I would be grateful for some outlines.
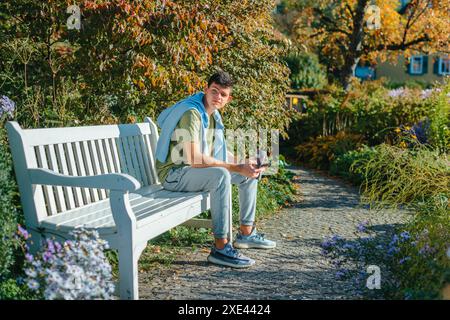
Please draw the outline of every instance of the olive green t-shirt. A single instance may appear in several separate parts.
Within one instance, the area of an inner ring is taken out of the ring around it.
[[[159,180],[162,184],[166,178],[170,169],[187,166],[181,158],[182,154],[181,145],[178,141],[191,142],[196,142],[200,143],[202,141],[201,132],[202,123],[200,113],[194,109],[190,109],[183,114],[176,127],[175,130],[180,129],[187,130],[188,135],[180,137],[178,137],[177,141],[170,141],[169,150],[167,157],[166,162],[161,162],[156,159],[156,168]],[[215,123],[213,115],[209,116],[209,125],[207,133],[207,142],[210,152],[209,156],[211,156],[213,149],[213,143]],[[174,160],[172,155],[176,155]],[[177,146],[178,150],[173,149]]]

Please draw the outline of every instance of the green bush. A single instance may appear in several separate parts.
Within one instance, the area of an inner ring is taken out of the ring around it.
[[[442,299],[443,288],[450,283],[450,260],[447,255],[447,251],[450,247],[450,217],[448,209],[440,208],[434,208],[431,211],[419,210],[412,221],[405,227],[403,232],[407,232],[411,237],[410,241],[405,241],[400,245],[397,263],[393,263],[391,267],[392,273],[396,275],[400,294],[409,299]]]
[[[19,284],[18,280],[10,278],[0,282],[0,300],[28,300],[37,298],[37,296],[29,290],[27,286],[23,283]]]
[[[15,264],[18,245],[14,237],[18,223],[23,223],[23,217],[20,210],[18,190],[13,172],[12,161],[8,143],[6,139],[6,133],[4,128],[0,128],[0,253],[0,281],[10,276],[14,272],[13,268]]]
[[[443,289],[450,283],[450,260],[447,255],[450,242],[450,222],[448,212],[440,210],[434,210],[432,214],[417,213],[407,225],[396,227],[386,226],[382,230],[366,221],[359,224],[356,229],[357,239],[346,239],[336,234],[322,243],[323,254],[329,258],[337,269],[336,276],[340,280],[344,278],[354,282],[355,293],[362,298],[389,299],[443,299]],[[366,270],[369,265],[375,265],[380,267],[382,277],[380,290],[369,290],[366,285],[369,275]]]
[[[447,154],[416,143],[411,149],[383,144],[372,148],[366,147],[357,151],[351,151],[337,158],[332,165],[332,172],[345,177],[356,183],[361,182],[362,202],[378,210],[383,210],[387,207],[396,208],[400,207],[412,210],[411,219],[404,225],[396,227],[393,234],[382,234],[372,230],[367,232],[372,235],[354,241],[335,236],[323,244],[325,255],[332,259],[334,264],[341,268],[338,272],[339,277],[343,276],[356,280],[360,292],[366,297],[374,297],[374,290],[367,290],[364,280],[369,276],[360,270],[373,263],[384,268],[381,295],[386,299],[443,299],[443,289],[450,283],[450,260],[446,252],[450,247],[450,216],[449,212],[450,184],[450,167]],[[351,268],[356,264],[358,268]]]
[[[329,171],[331,175],[339,176],[352,183],[356,185],[360,185],[364,180],[364,178],[361,173],[356,173],[355,171],[358,166],[354,164],[360,160],[369,160],[376,157],[377,151],[372,147],[364,146],[357,150],[353,150],[349,151],[344,154],[337,156],[331,163]],[[352,170],[349,169],[352,168]]]
[[[290,125],[289,133],[295,133],[295,139],[298,143],[302,143],[318,136],[331,136],[340,131],[346,131],[350,133],[362,135],[369,146],[373,146],[385,142],[392,130],[401,125],[412,126],[421,120],[439,117],[440,121],[448,125],[448,105],[444,98],[444,94],[438,95],[438,90],[446,89],[440,85],[435,87],[435,91],[430,97],[426,97],[425,92],[418,89],[399,89],[394,93],[384,87],[385,83],[380,80],[360,83],[355,83],[352,90],[346,94],[342,88],[335,86],[328,86],[327,90],[314,96],[308,103],[308,113]],[[436,100],[438,96],[443,100]],[[443,123],[439,128],[444,128]]]
[[[318,58],[315,54],[302,52],[293,52],[288,55],[285,60],[291,72],[290,76],[291,84],[291,89],[298,89],[309,88],[322,89],[327,83],[327,78],[326,73],[323,66],[320,65]]]
[[[390,206],[394,207],[403,206],[411,206],[415,208],[423,203],[431,202],[436,210],[440,208],[448,208],[450,177],[450,165],[446,154],[441,154],[437,151],[423,146],[419,146],[413,150],[403,149],[385,144],[374,147],[377,156],[369,159],[359,159],[353,164],[358,167],[354,171],[363,175],[364,181],[361,188],[364,201],[377,207]]]
[[[431,123],[429,133],[430,143],[440,150],[440,152],[445,153],[450,153],[450,78],[446,84],[439,93],[431,97],[431,107],[429,119]]]

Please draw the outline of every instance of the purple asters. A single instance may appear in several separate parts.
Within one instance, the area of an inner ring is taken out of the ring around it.
[[[13,113],[15,109],[15,103],[6,96],[2,95],[1,97],[0,95],[0,117],[4,116],[2,115],[4,114],[8,114],[9,116],[13,116]]]
[[[367,231],[368,221],[366,220],[362,222],[360,222],[357,226],[357,231],[362,233]]]
[[[430,127],[430,123],[429,119],[424,119],[426,120],[420,121],[411,128],[411,134],[414,134],[419,142],[423,144],[429,143],[428,142],[427,134],[428,132]]]
[[[96,231],[90,231],[82,229],[78,229],[70,233],[74,240],[66,240],[62,245],[56,241],[48,239],[43,243],[43,250],[37,253],[34,257],[30,254],[26,252],[25,270],[26,278],[25,280],[29,288],[34,291],[39,291],[45,299],[51,300],[58,299],[70,300],[89,299],[113,299],[114,285],[112,280],[111,267],[108,262],[104,253],[104,250],[109,248],[107,242],[101,239]]]
[[[24,228],[19,224],[18,227],[18,231],[16,232],[20,235],[26,240],[30,237],[30,235],[26,229]]]

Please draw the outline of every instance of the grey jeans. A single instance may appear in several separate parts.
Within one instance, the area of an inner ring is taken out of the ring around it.
[[[229,197],[231,190],[231,184],[239,185],[240,224],[245,225],[253,225],[255,218],[257,187],[258,180],[246,177],[236,173],[230,173],[227,169],[219,167],[195,168],[188,166],[179,168],[171,169],[163,183],[163,187],[170,191],[198,192],[203,191],[210,193],[211,212],[214,238],[227,238],[229,227],[228,213],[229,211]]]

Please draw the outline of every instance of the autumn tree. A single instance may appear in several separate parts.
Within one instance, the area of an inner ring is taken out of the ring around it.
[[[233,93],[235,99],[225,111],[229,116],[225,117],[232,128],[245,127],[279,128],[283,133],[290,121],[289,113],[284,108],[289,72],[280,57],[284,55],[282,43],[274,35],[270,14],[275,6],[275,0],[144,0],[136,1],[114,0],[84,0],[76,2],[81,10],[81,30],[69,30],[67,26],[67,7],[74,2],[69,0],[50,0],[46,1],[18,0],[1,2],[0,9],[13,19],[3,22],[9,25],[3,38],[6,44],[18,38],[32,39],[37,48],[28,73],[36,73],[42,76],[30,81],[34,84],[46,83],[54,87],[68,77],[78,84],[87,106],[93,100],[104,99],[110,111],[122,121],[130,115],[156,117],[161,110],[187,95],[203,89],[210,74],[220,68],[231,73],[238,81]],[[17,70],[20,75],[22,66],[18,63]],[[1,48],[5,53],[6,45]]]
[[[330,1],[291,0],[287,2],[290,8],[297,10],[297,16],[292,28],[292,36],[297,43],[319,52],[322,62],[326,63],[329,73],[335,76],[347,90],[356,67],[361,59],[374,63],[390,59],[394,60],[399,54],[407,57],[414,53],[419,52],[428,54],[437,52],[450,53],[450,0],[412,0],[402,7],[400,0],[346,0]]]

